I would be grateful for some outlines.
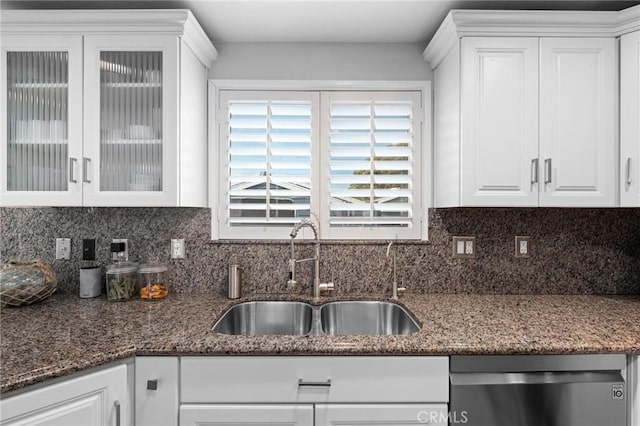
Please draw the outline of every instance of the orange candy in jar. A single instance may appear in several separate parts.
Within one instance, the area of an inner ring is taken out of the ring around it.
[[[168,267],[160,264],[146,264],[141,266],[139,270],[140,276],[140,284],[141,286],[139,292],[141,299],[146,300],[158,300],[166,297],[169,290],[167,276]]]

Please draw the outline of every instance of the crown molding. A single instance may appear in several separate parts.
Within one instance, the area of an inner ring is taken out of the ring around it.
[[[436,32],[434,36],[422,55],[425,61],[429,64],[431,69],[435,69],[450,51],[459,42],[459,37],[453,17],[454,11],[450,11],[446,16],[443,22]]]
[[[182,38],[208,68],[217,57],[218,53],[191,12],[186,9],[137,9],[115,10],[4,10],[0,15],[0,27],[2,35],[41,34],[76,34],[80,35],[89,34],[164,34],[175,35]]]
[[[194,16],[189,10],[188,13],[188,17],[184,26],[184,34],[183,39],[205,65],[209,68],[211,65],[218,57],[218,52]]]
[[[618,21],[617,28],[618,26],[618,35],[622,35],[631,32],[635,31],[640,30],[640,4],[626,9],[619,12]]]
[[[520,10],[516,11],[508,10],[451,10],[423,53],[423,57],[429,64],[432,69],[437,67],[442,60],[461,37],[484,36],[541,37],[616,37],[623,33],[640,29],[640,6],[635,6],[620,12],[612,11],[544,11]]]

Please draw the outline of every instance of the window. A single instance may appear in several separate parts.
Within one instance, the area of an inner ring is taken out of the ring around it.
[[[220,90],[218,98],[219,130],[217,150],[219,161],[217,208],[214,212],[214,225],[221,239],[289,239],[289,228],[301,219],[312,217],[319,225],[321,239],[420,239],[424,236],[422,223],[426,209],[422,203],[423,158],[422,135],[422,93],[418,91],[324,91],[246,91]]]

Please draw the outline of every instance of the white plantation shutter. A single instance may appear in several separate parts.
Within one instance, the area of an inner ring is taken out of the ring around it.
[[[312,138],[318,138],[314,129],[317,111],[317,94],[289,92],[229,92],[221,93],[221,113],[226,119],[221,127],[227,135],[222,139],[227,145],[223,154],[224,170],[226,177],[223,218],[230,237],[253,238],[259,237],[278,238],[288,237],[288,228],[300,220],[309,217],[312,207],[312,187],[314,183],[312,173]],[[226,233],[221,228],[221,236]]]
[[[218,235],[222,238],[261,239],[289,239],[289,228],[302,219],[311,217],[319,222],[320,237],[324,239],[420,239],[422,235],[421,217],[426,210],[422,205],[422,95],[421,91],[371,92],[339,92],[243,91],[221,90],[219,98],[219,178]]]
[[[323,95],[322,104],[328,128],[324,134],[323,156],[325,160],[323,170],[323,182],[329,187],[325,194],[328,207],[323,224],[331,238],[419,238],[419,228],[416,218],[420,218],[420,172],[413,167],[420,159],[420,120],[415,119],[416,112],[421,113],[420,92],[331,92]]]

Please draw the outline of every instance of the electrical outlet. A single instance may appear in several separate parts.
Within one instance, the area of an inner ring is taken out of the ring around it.
[[[185,257],[185,240],[183,239],[171,239],[171,258],[174,259],[184,259]]]
[[[476,252],[475,237],[467,236],[453,236],[453,256],[457,258],[475,258]]]
[[[56,238],[56,247],[55,260],[69,260],[71,252],[71,238]]]
[[[112,243],[125,243],[124,256],[119,258],[128,261],[129,259],[129,248],[128,239],[112,239]],[[118,260],[118,254],[116,253],[112,253],[112,260]]]
[[[529,258],[531,249],[530,236],[515,236],[515,258]]]

